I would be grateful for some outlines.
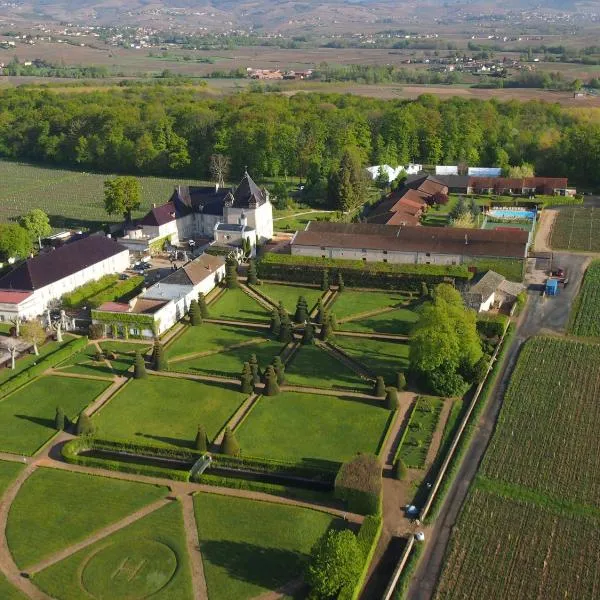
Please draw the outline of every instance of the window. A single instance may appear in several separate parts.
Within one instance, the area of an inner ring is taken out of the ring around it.
[[[388,253],[387,249],[386,251],[385,249],[383,252],[384,255],[387,255]]]
[[[389,261],[387,259],[383,259],[383,262],[386,263]]]
[[[327,255],[323,254],[322,253],[321,258],[326,258],[326,256]]]
[[[426,257],[430,257],[432,255],[429,253],[430,252],[426,253]]]
[[[366,262],[366,257],[363,257],[362,260],[364,262]]]

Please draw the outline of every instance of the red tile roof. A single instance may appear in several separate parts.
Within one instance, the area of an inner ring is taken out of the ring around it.
[[[7,290],[0,290],[0,303],[9,304],[18,304],[25,300],[31,296],[32,292],[27,292]]]

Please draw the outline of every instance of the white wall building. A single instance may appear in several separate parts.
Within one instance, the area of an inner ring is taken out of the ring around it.
[[[51,303],[59,299],[64,295],[91,281],[97,280],[104,276],[124,271],[130,267],[129,250],[111,239],[101,235],[93,235],[40,254],[25,261],[0,279],[0,321],[7,321],[15,318],[28,319],[42,315]]]

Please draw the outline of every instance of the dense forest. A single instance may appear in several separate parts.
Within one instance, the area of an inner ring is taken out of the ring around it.
[[[600,121],[594,109],[565,109],[558,105],[534,101],[523,103],[456,99],[442,100],[427,94],[416,100],[381,100],[350,95],[302,93],[290,96],[252,92],[216,97],[191,86],[138,85],[106,88],[95,91],[18,88],[0,91],[0,157],[82,167],[99,171],[208,177],[209,155],[220,152],[231,158],[231,174],[234,180],[247,166],[254,176],[300,175],[310,186],[326,179],[332,168],[336,168],[345,152],[349,150],[363,163],[403,164],[412,161],[430,164],[466,162],[470,165],[518,165],[524,162],[534,163],[537,175],[569,176],[576,183],[600,184]]]

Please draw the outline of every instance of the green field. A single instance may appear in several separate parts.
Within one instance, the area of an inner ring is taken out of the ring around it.
[[[385,432],[390,412],[384,408],[356,399],[342,399],[337,397],[302,393],[287,392],[271,397],[263,396],[236,433],[243,453],[247,455],[299,461],[305,459],[320,459],[343,462],[359,452],[376,453]]]
[[[170,370],[204,374],[212,374],[236,377],[240,377],[244,362],[249,361],[252,354],[256,355],[260,367],[263,371],[281,351],[282,347],[281,343],[269,340],[262,341],[236,348],[226,349],[218,353],[182,361],[171,361]]]
[[[220,351],[234,345],[264,340],[267,330],[240,327],[234,326],[205,323],[200,326],[190,326],[186,328],[183,334],[178,337],[168,346],[167,353],[169,359],[181,356],[193,355],[199,353]]]
[[[300,210],[295,212],[300,214],[292,215],[283,219],[275,219],[273,225],[275,231],[293,232],[299,230],[304,230],[308,222],[313,221],[326,221],[335,220],[336,213],[329,211],[313,211],[306,214],[301,214],[308,212],[305,210]]]
[[[34,208],[42,208],[50,217],[51,225],[55,228],[96,228],[104,222],[121,220],[121,215],[108,216],[104,209],[104,181],[112,175],[49,168],[19,163],[0,161],[0,179],[2,186],[0,193],[0,223],[23,214]],[[160,205],[168,201],[177,185],[201,185],[203,182],[177,179],[138,176],[141,186],[141,206],[139,211],[134,212],[133,217],[140,217],[151,208],[153,203]],[[77,201],[73,201],[74,190],[76,190]],[[41,206],[39,198],[44,198]]]
[[[320,289],[300,286],[279,284],[266,283],[254,287],[262,294],[269,297],[277,306],[281,300],[286,310],[293,316],[296,310],[297,301],[300,296],[304,296],[307,302],[309,311],[312,310],[323,293]]]
[[[213,439],[247,396],[225,387],[184,379],[156,376],[152,376],[142,380],[131,380],[93,419],[98,428],[98,435],[111,438],[145,441],[154,444],[182,447],[192,447],[199,423],[206,428],[209,437]]]
[[[247,600],[277,589],[302,574],[312,546],[332,525],[333,516],[308,509],[211,494],[196,494],[194,501],[201,551],[208,591],[209,600]]]
[[[114,361],[115,371],[108,363],[103,359],[96,361],[94,358],[97,350],[95,346],[91,344],[79,352],[73,355],[56,367],[57,370],[73,374],[84,375],[88,375],[105,378],[109,381],[119,371],[127,370],[132,365],[132,360],[127,361],[121,360]]]
[[[591,252],[600,252],[600,208],[565,207],[561,209],[558,213],[551,232],[550,244],[553,249],[560,249]]]
[[[413,327],[418,320],[418,314],[412,310],[402,308],[393,310],[344,322],[339,324],[339,329],[343,331],[348,331],[368,333],[379,333],[403,335],[409,335]]]
[[[338,360],[328,352],[315,345],[305,345],[300,347],[286,367],[286,384],[329,389],[342,389],[349,390],[370,391],[373,386],[371,382],[365,379]]]
[[[335,314],[338,321],[348,318],[392,307],[402,306],[407,302],[409,298],[405,292],[378,292],[359,290],[353,290],[345,289],[342,293],[338,293],[333,304],[330,309]]]
[[[570,326],[570,332],[576,336],[591,337],[600,337],[600,260],[596,260],[591,263],[586,271],[582,286],[575,307],[575,313]]]
[[[128,600],[146,598],[157,600],[193,600],[189,559],[186,545],[183,519],[180,502],[172,502],[102,540],[45,569],[34,576],[34,581],[43,591],[60,600],[79,600],[90,598],[117,600]]]
[[[218,319],[237,320],[263,322],[269,320],[270,316],[268,311],[240,288],[226,290],[214,303],[209,304],[209,312],[211,318]]]
[[[120,520],[164,496],[168,493],[168,488],[53,469],[39,468],[24,483],[11,507],[7,523],[7,539],[12,554],[20,568],[26,568],[57,552],[89,537],[92,533]]]
[[[502,275],[512,282],[522,282],[524,274],[524,264],[523,260],[503,258],[492,259],[482,258],[469,258],[468,262],[463,263],[470,268],[475,267],[478,273],[482,273],[492,270]]]
[[[39,378],[0,401],[0,451],[31,455],[55,434],[54,421],[56,407],[61,406],[69,419],[75,419],[81,410],[91,402],[108,387],[109,382],[53,376]]]
[[[409,352],[408,344],[397,342],[388,342],[366,338],[360,338],[340,335],[336,335],[333,343],[350,356],[366,367],[374,375],[382,375],[389,385],[395,384],[397,371],[407,371],[409,364],[408,360]]]

